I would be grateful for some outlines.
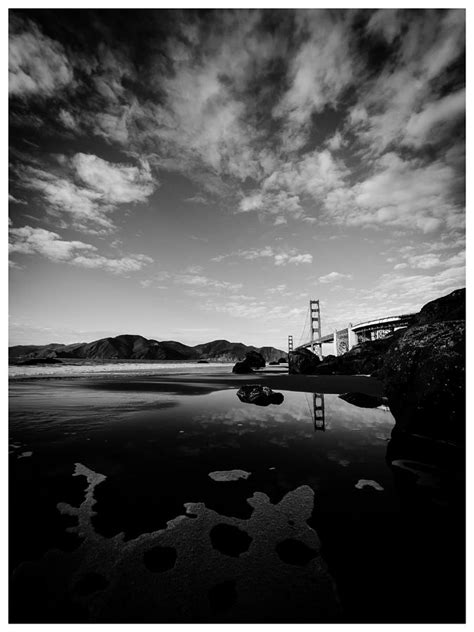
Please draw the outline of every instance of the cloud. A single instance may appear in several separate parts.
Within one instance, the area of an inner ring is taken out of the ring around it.
[[[197,274],[179,274],[174,277],[175,282],[179,285],[198,287],[215,290],[227,290],[235,292],[239,290],[243,287],[243,283],[236,283],[218,280]]]
[[[188,198],[183,199],[187,203],[201,204],[205,204],[207,203],[207,199],[203,196],[198,194],[198,195],[193,196]]]
[[[352,274],[345,274],[334,271],[319,277],[318,280],[320,283],[327,284],[331,283],[345,279],[352,279]]]
[[[278,251],[269,246],[258,249],[241,250],[212,258],[211,261],[216,262],[220,262],[225,259],[233,257],[237,257],[242,259],[251,261],[259,259],[272,259],[275,266],[284,266],[290,264],[299,264],[312,263],[313,257],[310,253],[299,253],[294,249],[287,251],[282,250]]]
[[[296,54],[290,61],[288,75],[290,86],[273,109],[273,116],[284,120],[282,137],[286,149],[292,150],[299,149],[305,144],[310,130],[311,116],[316,112],[321,112],[328,106],[336,107],[341,93],[353,82],[355,75],[354,57],[350,53],[351,32],[349,22],[340,13],[336,15],[328,12],[312,11],[301,11],[297,13],[298,36],[302,42]]]
[[[142,160],[139,167],[108,162],[94,155],[78,153],[71,159],[60,157],[61,166],[60,174],[30,166],[18,167],[17,173],[24,187],[38,191],[47,204],[45,209],[48,214],[59,217],[63,220],[65,226],[70,225],[79,230],[95,233],[106,233],[114,230],[114,225],[109,215],[123,204],[145,202],[158,185],[151,173],[149,164]]]
[[[10,203],[18,204],[22,205],[26,205],[27,203],[26,201],[19,199],[10,194],[9,194],[8,198]]]
[[[443,228],[462,231],[464,224],[464,209],[452,201],[451,190],[456,178],[453,168],[439,160],[426,164],[417,159],[405,160],[393,152],[384,155],[375,162],[373,175],[351,187],[341,187],[330,192],[325,199],[326,218],[335,222],[355,226],[391,226],[400,227],[406,230],[417,229],[427,234]]]
[[[409,10],[392,13],[384,11],[373,14],[366,27],[373,36],[378,34],[393,45],[395,63],[385,65],[380,73],[371,80],[365,82],[363,91],[349,116],[351,130],[370,153],[383,153],[394,143],[411,142],[418,146],[422,141],[420,134],[426,137],[429,125],[442,119],[446,128],[452,126],[456,117],[449,119],[450,113],[460,114],[462,95],[443,103],[444,99],[436,106],[430,104],[435,102],[441,87],[447,78],[441,75],[463,52],[465,44],[465,10],[445,10],[441,13],[429,10],[418,13]],[[407,125],[412,129],[406,137]],[[438,139],[430,138],[431,142]]]
[[[154,262],[151,258],[142,254],[136,254],[118,258],[110,258],[100,255],[95,246],[79,241],[69,241],[61,239],[59,234],[44,229],[26,226],[10,229],[10,240],[9,249],[12,254],[35,255],[40,255],[56,263],[65,263],[89,269],[102,269],[115,274],[124,274],[141,270],[144,266]]]
[[[312,263],[313,258],[311,254],[299,254],[293,255],[286,253],[275,255],[274,261],[276,266],[283,266],[289,264],[294,264],[298,265],[301,264]]]
[[[412,115],[408,121],[403,141],[404,144],[420,147],[428,140],[432,140],[433,131],[433,127],[438,126],[436,137],[448,128],[452,126],[453,122],[465,112],[466,98],[465,88],[455,93],[448,95],[436,101],[425,104],[420,112]]]
[[[123,165],[109,162],[91,154],[78,153],[72,158],[71,163],[77,176],[91,189],[97,191],[106,203],[117,204],[144,202],[154,191],[156,187],[156,182],[152,176],[149,163],[144,160],[140,162],[140,166]]]
[[[73,82],[74,73],[70,62],[62,45],[43,34],[36,24],[28,20],[24,20],[13,14],[10,18],[9,59],[9,91],[12,96],[26,99],[32,96],[50,97]]]

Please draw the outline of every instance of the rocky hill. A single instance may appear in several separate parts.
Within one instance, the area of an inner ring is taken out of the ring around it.
[[[55,344],[50,344],[42,346],[32,345],[13,346],[9,348],[9,356],[10,362],[19,362],[27,360],[48,358],[67,359],[114,360],[122,359],[135,360],[197,360],[201,359],[224,362],[236,362],[244,358],[246,353],[253,351],[260,353],[265,358],[266,362],[277,361],[282,357],[286,358],[286,352],[272,347],[265,347],[259,348],[225,340],[218,340],[194,346],[188,346],[176,341],[159,341],[152,339],[148,339],[138,335],[119,335],[121,336],[103,338],[89,343],[76,343],[67,345]]]

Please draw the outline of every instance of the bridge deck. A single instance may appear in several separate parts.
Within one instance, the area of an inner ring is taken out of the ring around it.
[[[362,322],[352,326],[351,328],[354,333],[359,333],[377,331],[382,331],[388,328],[397,326],[402,327],[408,326],[416,314],[414,313],[400,315],[374,319]],[[333,342],[334,340],[334,333],[323,336],[314,342],[316,345]],[[297,349],[310,347],[313,343],[313,341],[309,341],[294,348]],[[337,334],[341,334],[347,331],[347,328],[337,331]]]

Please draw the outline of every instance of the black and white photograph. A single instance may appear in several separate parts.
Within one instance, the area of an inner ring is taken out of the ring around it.
[[[466,10],[462,8],[159,8],[9,8],[7,112],[8,250],[8,486],[8,620],[9,624],[461,624],[466,622]]]

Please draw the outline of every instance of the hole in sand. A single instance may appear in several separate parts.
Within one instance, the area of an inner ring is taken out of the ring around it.
[[[219,551],[227,555],[237,557],[242,553],[248,550],[253,539],[244,531],[234,526],[225,524],[219,524],[211,529],[210,536],[213,547]]]

